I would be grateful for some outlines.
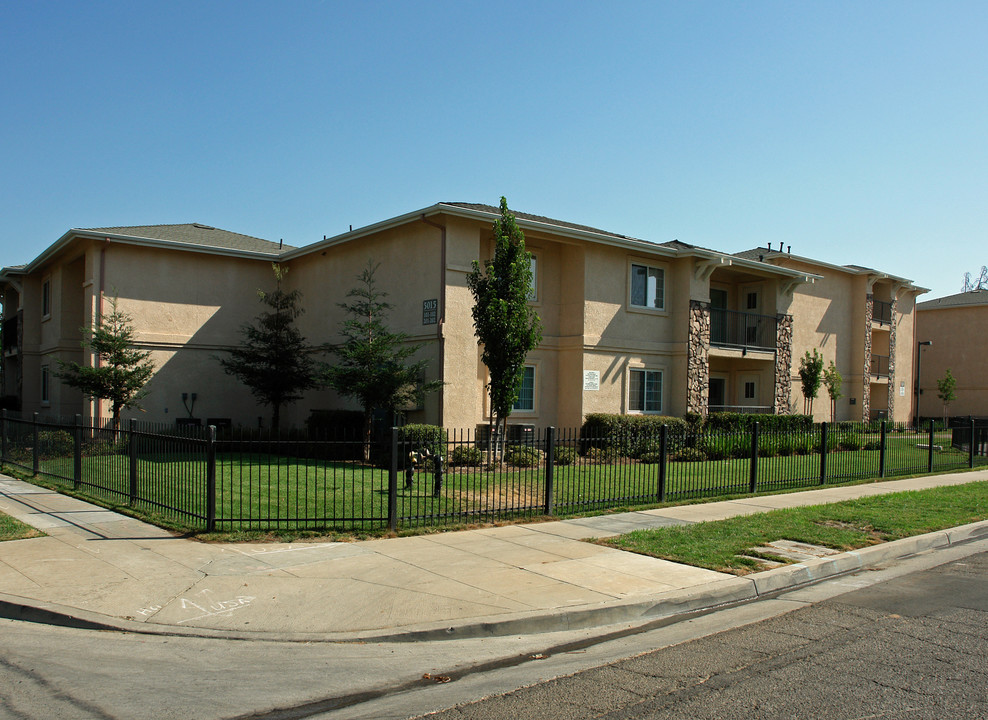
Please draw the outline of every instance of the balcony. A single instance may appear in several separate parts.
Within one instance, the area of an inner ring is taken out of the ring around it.
[[[777,318],[773,316],[716,308],[710,308],[710,346],[775,351],[777,340]]]
[[[870,361],[870,375],[874,377],[884,378],[888,378],[890,374],[890,356],[872,354]]]
[[[892,304],[889,302],[875,300],[873,303],[873,308],[872,321],[882,325],[891,325],[892,317]]]
[[[20,321],[20,315],[16,315],[3,321],[2,328],[2,352],[4,357],[18,354],[18,348]]]

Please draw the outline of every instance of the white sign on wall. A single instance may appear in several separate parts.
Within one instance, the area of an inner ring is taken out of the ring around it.
[[[583,387],[584,391],[599,391],[600,374],[599,371],[592,371],[584,370],[584,376]]]
[[[901,383],[900,381],[899,396],[901,397],[905,396],[905,384],[903,380]]]

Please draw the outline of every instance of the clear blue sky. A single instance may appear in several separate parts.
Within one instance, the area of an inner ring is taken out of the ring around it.
[[[504,194],[513,208],[660,242],[676,239],[732,253],[772,241],[829,262],[873,266],[933,289],[924,299],[959,292],[965,270],[976,275],[988,256],[988,2],[517,2],[129,2],[7,2],[0,5],[0,215],[0,266],[29,261],[71,227],[200,222],[298,246],[444,200],[495,203]]]

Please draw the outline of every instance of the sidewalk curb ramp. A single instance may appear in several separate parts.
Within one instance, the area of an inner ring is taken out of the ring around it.
[[[0,618],[84,629],[156,635],[279,642],[326,642],[339,643],[436,641],[544,633],[601,627],[623,623],[642,624],[680,619],[753,601],[925,552],[988,538],[988,520],[969,524],[789,565],[691,588],[653,595],[646,600],[607,603],[583,607],[515,614],[509,618],[499,616],[467,622],[457,626],[436,622],[399,629],[333,633],[294,633],[229,631],[133,621],[57,604],[0,593]]]

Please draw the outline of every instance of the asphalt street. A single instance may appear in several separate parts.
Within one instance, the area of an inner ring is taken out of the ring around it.
[[[988,718],[988,553],[981,554],[877,584],[765,621],[699,639],[429,716],[433,720],[474,720],[504,718],[534,718],[576,720],[585,718],[725,720],[759,718],[898,718],[938,720]]]

